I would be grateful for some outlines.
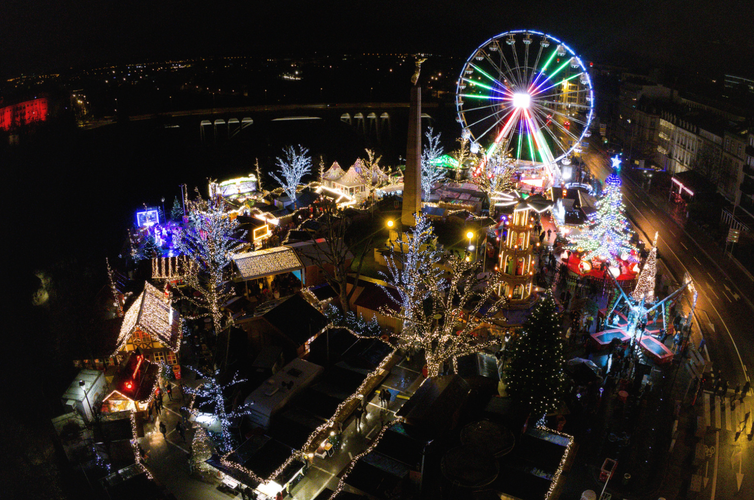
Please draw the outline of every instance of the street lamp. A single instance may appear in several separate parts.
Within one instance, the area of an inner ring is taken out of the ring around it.
[[[90,418],[92,419],[94,418],[94,414],[92,408],[88,399],[88,395],[86,389],[86,382],[83,380],[79,380],[79,385],[83,392],[90,412]]]

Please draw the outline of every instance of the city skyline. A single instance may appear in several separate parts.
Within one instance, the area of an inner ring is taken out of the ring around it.
[[[173,59],[202,56],[246,55],[296,56],[318,53],[399,51],[404,52],[426,52],[463,57],[483,40],[510,29],[537,29],[569,41],[584,58],[600,63],[650,68],[660,65],[679,68],[692,64],[700,71],[713,68],[736,73],[746,73],[745,61],[754,54],[754,44],[746,35],[746,16],[735,15],[741,2],[731,2],[724,8],[704,0],[645,3],[617,8],[593,1],[581,2],[575,5],[549,1],[521,4],[486,5],[479,2],[413,2],[410,10],[395,2],[368,3],[331,0],[324,4],[301,3],[237,5],[224,8],[191,2],[178,4],[136,1],[124,7],[86,0],[74,8],[64,8],[46,0],[37,0],[0,6],[0,30],[6,37],[0,48],[0,74],[7,79],[22,73],[54,72],[69,67],[89,66],[108,61],[121,62],[126,59]]]

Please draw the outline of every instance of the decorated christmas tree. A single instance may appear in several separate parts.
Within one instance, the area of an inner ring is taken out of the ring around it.
[[[615,263],[619,259],[625,260],[631,257],[631,251],[636,249],[630,244],[630,230],[625,214],[625,208],[622,202],[621,183],[620,179],[615,173],[605,179],[605,194],[597,203],[597,210],[582,228],[580,233],[572,238],[570,248],[583,253],[582,259],[589,261],[595,257]]]
[[[530,407],[532,420],[536,421],[548,413],[557,409],[560,402],[565,380],[563,348],[560,332],[560,320],[557,313],[557,308],[551,293],[547,292],[539,301],[525,323],[520,333],[512,339],[509,345],[510,355],[510,363],[505,375],[507,393],[513,399]]]
[[[182,220],[183,214],[183,209],[181,204],[177,197],[175,196],[170,214],[170,219],[177,222]]]
[[[205,462],[212,456],[212,443],[206,431],[201,427],[197,426],[191,446],[190,464],[192,473],[201,477],[207,476],[208,477],[212,474],[213,468]]]

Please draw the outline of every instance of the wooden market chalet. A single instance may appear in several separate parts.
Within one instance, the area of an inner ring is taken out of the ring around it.
[[[104,370],[108,388],[102,404],[102,412],[136,411],[143,410],[152,397],[156,388],[161,367],[165,364],[172,369],[176,378],[181,378],[179,352],[182,336],[182,320],[178,311],[174,309],[164,292],[145,281],[143,290],[125,310],[119,330],[110,332],[107,340],[109,344],[108,353],[94,360],[80,360],[73,363],[78,367],[90,367]]]

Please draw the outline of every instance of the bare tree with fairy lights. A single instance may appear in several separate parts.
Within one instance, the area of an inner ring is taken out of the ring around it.
[[[477,352],[499,345],[499,339],[484,339],[479,335],[485,322],[489,320],[504,303],[504,299],[494,294],[500,281],[500,275],[495,273],[486,278],[479,275],[479,263],[454,256],[447,258],[436,249],[434,232],[430,222],[424,215],[416,214],[414,228],[402,234],[396,242],[396,246],[386,258],[388,272],[383,274],[388,284],[397,290],[398,298],[393,299],[400,308],[399,312],[383,307],[382,313],[402,322],[402,329],[393,335],[401,346],[411,350],[423,350],[429,378],[440,375],[444,364],[449,361],[456,373],[458,357]],[[394,296],[384,287],[390,297]]]
[[[195,415],[200,411],[194,404],[198,401],[198,406],[207,408],[209,413],[213,414],[220,423],[221,433],[218,447],[222,453],[229,453],[234,449],[235,445],[230,429],[231,424],[236,420],[246,415],[250,415],[252,403],[245,403],[229,411],[224,393],[233,386],[246,382],[246,379],[239,379],[237,372],[229,383],[221,384],[218,380],[219,370],[215,371],[213,376],[207,376],[195,368],[189,367],[198,374],[200,378],[204,380],[203,384],[196,388],[184,386],[187,392],[195,397],[188,411]]]
[[[511,398],[528,406],[534,422],[539,422],[548,413],[556,410],[560,404],[565,381],[563,346],[560,334],[560,320],[555,302],[549,290],[541,298],[527,319],[521,331],[511,339],[507,349],[510,353],[510,362],[504,376],[506,391]]]
[[[349,277],[353,277],[357,286],[360,277],[367,253],[373,250],[372,242],[376,233],[372,232],[362,238],[358,238],[362,233],[359,229],[364,229],[364,225],[355,224],[351,218],[341,213],[332,205],[324,205],[322,214],[317,220],[320,224],[321,229],[311,241],[313,250],[307,255],[317,267],[337,295],[344,313],[350,312],[350,302],[358,286],[349,287]],[[358,262],[352,266],[354,258]]]
[[[215,334],[218,335],[233,323],[230,314],[222,310],[222,306],[236,294],[230,285],[232,270],[232,254],[240,250],[243,245],[244,232],[240,230],[237,220],[230,217],[225,210],[225,203],[222,199],[208,200],[198,198],[187,203],[187,222],[177,239],[177,248],[185,255],[191,259],[192,264],[186,267],[184,279],[190,290],[198,294],[182,293],[180,299],[188,301],[199,309],[199,313],[187,318],[192,319],[207,317],[212,319]]]
[[[433,135],[433,129],[429,128],[425,135],[427,139],[427,146],[422,150],[421,163],[421,182],[423,197],[425,201],[429,201],[430,191],[434,185],[445,178],[445,171],[443,167],[439,165],[437,161],[443,153],[443,148],[440,144],[440,133]]]
[[[505,153],[501,151],[497,151],[496,153],[485,158],[481,163],[476,174],[472,179],[482,192],[487,196],[491,214],[493,213],[494,203],[495,195],[514,189],[515,183],[513,179],[513,175],[515,167],[511,158]]]
[[[366,154],[366,158],[357,159],[357,171],[359,179],[365,186],[367,191],[367,199],[372,199],[375,189],[387,181],[388,176],[380,165],[381,156],[377,156],[373,150],[365,149]]]
[[[282,179],[272,172],[270,176],[278,182],[285,192],[296,208],[296,195],[298,187],[301,183],[302,178],[311,172],[312,161],[308,149],[300,145],[284,148],[284,158],[276,158],[276,163],[279,169]]]

